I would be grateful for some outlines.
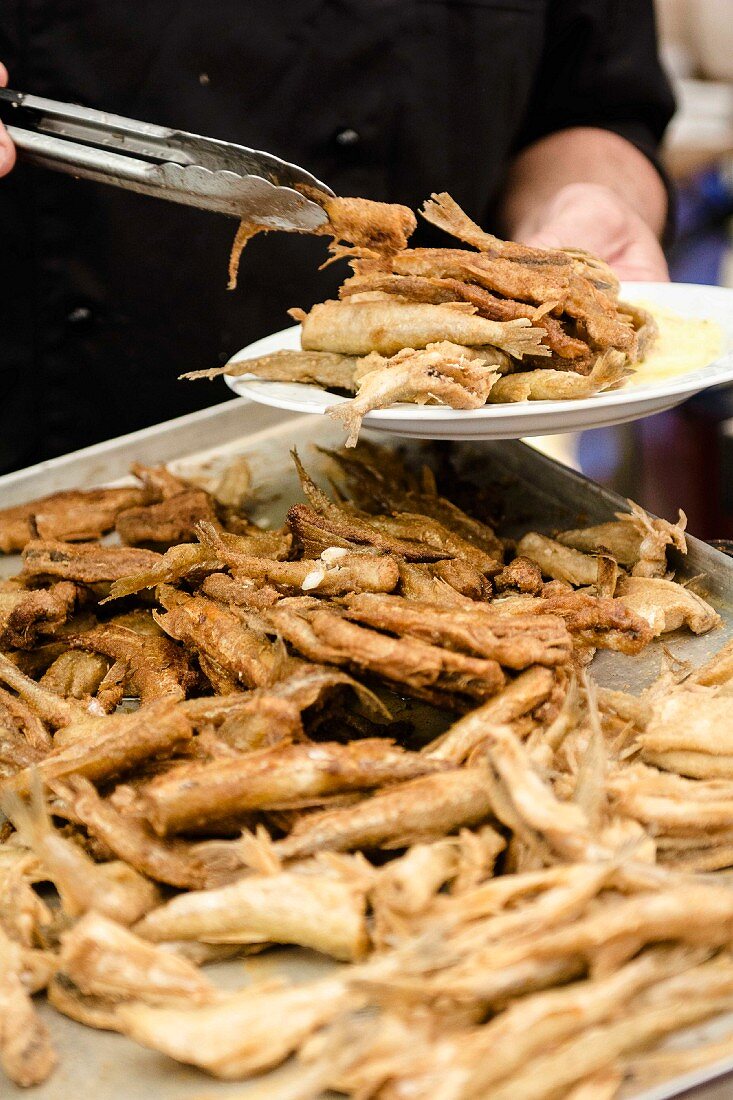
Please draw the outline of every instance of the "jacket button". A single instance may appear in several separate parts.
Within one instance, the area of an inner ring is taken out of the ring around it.
[[[343,148],[352,148],[360,142],[361,138],[360,134],[354,128],[345,128],[337,132],[335,139],[337,145]]]

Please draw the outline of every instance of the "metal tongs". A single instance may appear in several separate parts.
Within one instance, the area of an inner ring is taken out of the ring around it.
[[[0,88],[0,115],[21,157],[28,163],[145,194],[233,216],[268,228],[289,231],[312,231],[327,222],[327,214],[312,196],[331,196],[333,191],[306,171],[269,154],[230,143],[81,107]]]

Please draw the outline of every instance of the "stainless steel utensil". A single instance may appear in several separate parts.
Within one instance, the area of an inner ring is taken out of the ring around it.
[[[0,88],[0,115],[19,153],[26,162],[141,193],[237,217],[276,230],[312,232],[328,220],[316,197],[333,195],[331,189],[303,169],[262,151],[103,112]]]

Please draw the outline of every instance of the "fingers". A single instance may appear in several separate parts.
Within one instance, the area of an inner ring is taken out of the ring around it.
[[[15,152],[15,148],[2,124],[0,122],[0,176],[6,175],[14,166],[16,157]],[[8,72],[4,65],[0,62],[0,86],[7,86],[8,80]]]

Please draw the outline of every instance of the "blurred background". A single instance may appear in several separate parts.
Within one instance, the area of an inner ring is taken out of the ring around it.
[[[672,280],[733,287],[733,0],[656,0],[661,54],[675,88],[679,109],[667,132],[663,164],[676,188],[675,237],[667,250]],[[710,391],[677,410],[631,425],[542,440],[542,449],[625,495],[635,497],[655,513],[671,517],[680,505],[687,511],[690,531],[703,538],[733,538],[733,386]]]

